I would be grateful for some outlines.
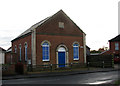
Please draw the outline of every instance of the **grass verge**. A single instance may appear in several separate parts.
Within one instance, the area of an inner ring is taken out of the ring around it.
[[[120,79],[116,80],[114,84],[116,85],[120,85]]]

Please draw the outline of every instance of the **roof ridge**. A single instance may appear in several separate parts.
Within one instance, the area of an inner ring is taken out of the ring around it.
[[[30,27],[30,28],[25,31],[18,36],[17,38],[26,34],[30,32],[32,32],[30,31],[36,28],[43,23],[48,20],[48,19],[52,16],[48,17],[44,19],[39,22],[38,22]]]
[[[40,25],[42,24],[50,18],[60,12],[63,12],[62,8],[61,10],[60,10],[56,13],[51,16],[47,17],[39,22],[38,22],[35,24],[34,24],[29,28],[20,34],[19,36],[12,40],[12,41],[26,34],[32,32],[30,31],[36,28]]]
[[[115,37],[109,40],[110,42],[113,41],[120,41],[120,34]]]
[[[0,47],[0,49],[4,50],[5,52],[6,50],[4,48]]]

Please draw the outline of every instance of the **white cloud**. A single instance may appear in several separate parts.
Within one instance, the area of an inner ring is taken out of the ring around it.
[[[106,44],[108,40],[114,37],[118,34],[118,0],[1,0],[0,3],[0,33],[2,36],[0,35],[0,40],[2,40],[2,43],[1,41],[0,46],[4,48],[7,44],[10,46],[10,41],[16,37],[24,31],[34,24],[47,17],[52,15],[61,9],[79,26],[87,35],[87,45],[92,49],[97,49],[102,46],[108,46]],[[4,39],[5,37],[5,41]]]

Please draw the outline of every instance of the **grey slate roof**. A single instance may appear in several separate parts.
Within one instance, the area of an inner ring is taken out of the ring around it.
[[[86,48],[90,49],[91,48],[86,45]]]
[[[102,52],[99,54],[103,54],[107,52],[108,51],[110,50],[106,50]]]
[[[48,17],[35,24],[25,31],[16,38],[18,38],[30,32],[34,29],[41,25],[42,24],[50,18],[51,17]]]
[[[7,52],[11,52],[12,51],[12,47],[10,47],[5,51]]]
[[[119,35],[115,37],[108,41],[111,42],[120,41],[120,33]]]
[[[5,51],[7,51],[1,47],[0,46],[0,50]]]

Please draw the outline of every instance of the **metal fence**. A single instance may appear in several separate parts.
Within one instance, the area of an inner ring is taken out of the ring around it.
[[[89,69],[91,67],[104,68],[108,68],[113,67],[112,62],[110,61],[99,61],[97,62],[87,62],[86,64],[82,63],[74,63],[60,64],[52,64],[38,65],[34,66],[34,67],[30,65],[28,67],[28,71],[47,71],[60,70],[65,70],[74,69],[87,68]]]
[[[107,68],[113,67],[112,61],[100,61],[96,62],[89,62],[87,63],[87,67],[94,67]]]
[[[25,72],[38,72],[51,71],[49,72],[58,71],[71,71],[75,69],[76,70],[77,69],[82,70],[80,69],[84,70],[82,69],[89,70],[91,68],[109,68],[113,67],[112,61],[98,61],[94,62],[87,62],[86,64],[82,63],[74,63],[60,64],[50,64],[38,65],[34,66],[30,65],[26,65],[26,67],[22,67],[26,69],[23,69],[27,71]],[[9,75],[12,74],[17,73],[16,70],[17,67],[18,69],[20,69],[20,65],[19,68],[18,66],[16,67],[16,65],[17,64],[5,64],[7,65],[2,65],[2,71],[4,75],[9,74]],[[19,72],[21,71],[19,70],[18,70]]]
[[[47,71],[58,70],[67,70],[77,68],[85,68],[86,66],[86,64],[82,63],[69,63],[65,64],[52,64],[38,65],[34,66],[34,67],[30,65],[28,67],[28,71],[44,71],[49,70]]]

